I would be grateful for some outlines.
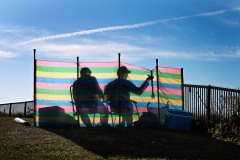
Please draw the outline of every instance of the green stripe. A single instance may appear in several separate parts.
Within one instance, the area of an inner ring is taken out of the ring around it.
[[[90,69],[92,73],[117,73],[118,67],[113,67],[105,68],[99,67],[97,68],[91,67],[88,69]],[[131,73],[130,74],[146,75],[150,74],[150,71],[148,72],[140,70],[128,68],[129,71],[130,69]],[[81,68],[80,69],[81,71]]]
[[[163,72],[159,72],[159,77],[168,78],[177,79],[181,79],[181,74],[174,74]]]
[[[61,67],[47,66],[36,66],[36,70],[39,71],[49,72],[53,72],[68,73],[75,73],[77,72],[77,68],[75,67]]]
[[[62,95],[70,95],[70,89],[68,90],[54,89],[50,89],[40,88],[36,88],[36,93],[43,94],[47,94]]]
[[[110,67],[106,68],[100,67],[97,68],[93,67],[89,67],[89,69],[90,69],[92,73],[116,73],[117,71],[117,67]],[[81,71],[81,68],[80,69]]]
[[[177,95],[169,94],[160,93],[160,97],[163,98],[175,100],[182,100],[182,96],[181,95]]]
[[[53,89],[37,88],[36,89],[36,93],[41,94],[59,95],[70,95],[70,90]],[[178,100],[182,100],[182,96],[181,95],[177,95],[169,94],[160,93],[160,97],[162,97],[168,99]],[[131,93],[129,94],[132,96],[149,97],[151,97],[152,93],[151,91],[146,91],[141,94],[143,95],[138,95]],[[75,95],[82,95],[82,93],[84,93],[84,95],[91,95],[92,93],[92,91],[86,90],[83,92],[82,91],[78,94]],[[156,92],[153,93],[156,95]]]
[[[70,92],[70,90],[56,89],[52,89],[40,88],[36,88],[36,93],[39,94],[44,94],[59,95],[68,95],[72,94]],[[82,95],[80,94],[84,93],[84,95],[88,95],[89,93],[91,94],[94,92],[89,90],[85,90],[83,91],[77,91],[75,92],[77,96],[78,95]],[[150,97],[152,93],[153,92],[148,92],[146,91],[140,96],[145,97]],[[132,96],[138,96],[138,95],[131,93]],[[80,92],[79,94],[77,93]]]
[[[75,67],[63,67],[47,66],[37,66],[36,69],[37,71],[50,72],[68,73],[75,73],[77,72],[77,68]],[[90,69],[92,73],[117,73],[117,71],[118,67],[114,67],[104,68],[103,67],[97,68],[92,67],[88,68]],[[150,75],[150,72],[143,71],[134,69],[128,69],[132,72],[129,74],[145,75]],[[81,71],[81,68],[80,69]]]

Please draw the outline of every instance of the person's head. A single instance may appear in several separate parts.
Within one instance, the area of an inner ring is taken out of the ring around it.
[[[129,71],[127,67],[123,66],[121,66],[117,71],[118,77],[122,78],[127,79],[129,73],[131,73],[130,69]]]
[[[85,67],[83,67],[80,72],[80,75],[83,76],[90,76],[91,74],[91,70],[89,68]]]

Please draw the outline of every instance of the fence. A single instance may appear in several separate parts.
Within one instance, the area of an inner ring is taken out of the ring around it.
[[[219,123],[220,119],[229,118],[235,113],[240,114],[240,90],[231,89],[212,86],[196,85],[188,84],[184,84],[184,109],[185,111],[193,113],[193,118],[196,120],[201,120],[210,127],[211,124]],[[25,117],[33,116],[33,110],[34,106],[33,101],[27,101],[25,102],[21,102],[4,104],[0,104],[0,114],[9,115],[7,116],[21,115]]]
[[[28,117],[33,117],[34,106],[34,102],[32,101],[27,101],[23,102],[18,102],[12,103],[0,104],[0,115],[7,116],[11,116],[9,117],[13,116]]]
[[[194,85],[188,84],[184,84],[184,109],[185,111],[193,113],[193,118],[196,120],[203,121],[208,127],[208,128],[224,119],[228,119],[235,113],[239,115],[240,115],[240,90],[231,89],[212,86]]]

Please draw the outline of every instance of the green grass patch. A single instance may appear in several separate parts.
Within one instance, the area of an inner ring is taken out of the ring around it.
[[[240,159],[240,146],[229,142],[225,142],[211,138],[211,136],[206,134],[193,132],[174,132],[161,129],[145,128],[92,128],[62,127],[56,127],[40,128],[23,126],[14,122],[14,117],[0,117],[0,155],[1,159],[73,159],[156,159]],[[22,118],[32,123],[33,119],[31,118]]]

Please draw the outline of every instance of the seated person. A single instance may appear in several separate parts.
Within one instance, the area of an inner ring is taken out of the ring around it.
[[[103,93],[99,86],[99,85],[96,78],[92,76],[91,77],[91,72],[89,68],[85,67],[81,69],[80,74],[81,76],[74,82],[73,87],[73,97],[77,108],[77,112],[80,114],[82,122],[88,127],[92,127],[92,124],[88,115],[88,114],[93,113],[100,113],[100,122],[102,126],[108,125],[107,109],[104,105],[101,99],[103,99]]]
[[[111,108],[112,113],[113,112],[120,112],[120,116],[122,117],[122,122],[119,124],[124,127],[126,122],[127,126],[127,127],[131,127],[133,122],[133,118],[132,115],[133,111],[133,107],[132,103],[130,99],[130,92],[135,93],[133,94],[141,95],[147,87],[149,85],[148,81],[154,78],[151,76],[149,76],[140,87],[138,87],[131,82],[132,81],[127,80],[128,74],[131,73],[125,66],[123,66],[119,68],[117,72],[118,78],[106,85],[104,96],[105,94],[104,101],[108,102]],[[118,84],[119,86],[119,91],[118,88]]]

